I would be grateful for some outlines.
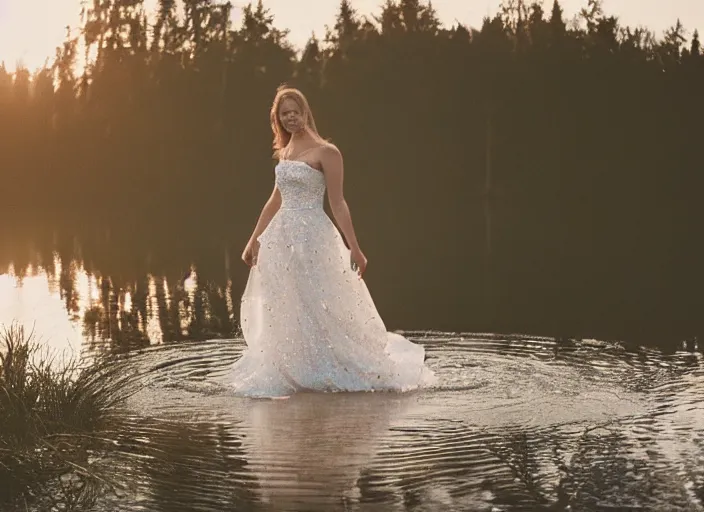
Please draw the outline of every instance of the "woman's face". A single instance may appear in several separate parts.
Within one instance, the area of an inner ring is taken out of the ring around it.
[[[304,129],[305,127],[305,119],[302,111],[297,102],[290,98],[284,98],[281,102],[279,108],[279,119],[285,130],[292,134]]]

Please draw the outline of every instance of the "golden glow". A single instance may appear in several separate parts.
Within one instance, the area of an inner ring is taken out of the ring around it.
[[[43,66],[46,60],[53,61],[56,47],[62,44],[66,35],[66,26],[78,27],[80,20],[81,0],[0,0],[0,61],[4,61],[9,69],[14,70],[16,62],[21,61],[32,71]],[[696,27],[704,32],[704,2],[696,0],[608,0],[603,4],[607,14],[617,15],[622,23],[631,26],[643,25],[651,29],[659,36],[679,18],[689,32],[689,37]],[[324,35],[325,26],[333,23],[339,7],[339,1],[323,0],[306,0],[307,9],[301,9],[299,3],[288,0],[266,0],[264,4],[274,16],[276,27],[290,29],[289,39],[295,46],[302,47],[314,31],[320,39]],[[449,26],[457,22],[476,28],[481,27],[483,17],[492,15],[498,11],[500,0],[482,0],[471,2],[464,0],[433,0],[433,5],[441,21]],[[360,15],[378,14],[382,2],[378,0],[353,0],[352,5]],[[566,19],[571,19],[587,4],[586,0],[561,0]],[[153,13],[157,0],[144,0],[146,12]],[[233,12],[233,26],[240,27],[239,9],[235,8]],[[544,7],[549,13],[552,1],[543,1]]]
[[[17,63],[21,62],[26,67],[33,71],[42,67],[48,58],[51,65],[55,54],[55,50],[65,39],[67,25],[75,26],[79,23],[80,0],[0,0],[0,61],[4,61],[8,70],[14,70]]]
[[[48,348],[52,353],[69,355],[80,355],[84,339],[83,322],[87,311],[94,307],[99,307],[99,297],[94,296],[99,284],[96,277],[87,273],[83,265],[71,262],[66,270],[56,253],[54,257],[55,275],[50,276],[44,268],[29,266],[25,276],[20,279],[15,272],[14,266],[10,265],[8,272],[0,275],[0,326],[8,326],[14,323],[22,325],[27,333],[34,332],[37,341]],[[68,289],[62,289],[61,284],[62,271],[70,275],[66,282]],[[70,301],[67,297],[67,290],[70,294]]]
[[[193,305],[198,284],[195,270],[192,266],[191,268],[189,277],[185,279],[183,285],[184,291],[187,295],[188,299],[188,305],[186,306],[183,302],[179,302],[179,307],[180,325],[182,333],[186,333],[189,325],[193,318],[195,313]]]
[[[26,332],[34,332],[36,341],[51,354],[88,357],[95,350],[109,349],[112,342],[117,343],[146,340],[150,344],[161,344],[175,333],[163,330],[163,321],[171,326],[172,316],[178,316],[176,329],[182,335],[187,335],[196,317],[195,298],[203,299],[200,322],[212,319],[211,298],[204,290],[199,290],[199,278],[194,267],[190,268],[189,274],[169,286],[164,278],[147,275],[146,296],[143,295],[141,280],[135,289],[130,286],[115,289],[109,278],[89,273],[80,260],[62,261],[55,252],[49,265],[28,265],[22,274],[20,268],[10,263],[6,272],[0,274],[0,328],[14,324],[23,326]],[[228,287],[218,292],[219,298],[225,301],[230,320],[235,321],[235,312],[231,294],[232,282],[228,280]]]
[[[132,296],[130,291],[126,291],[124,295],[124,301],[122,307],[123,311],[127,312],[128,313],[132,311]]]
[[[154,277],[150,275],[149,278],[147,308],[147,314],[146,333],[152,344],[163,344],[163,333],[159,318],[159,311],[157,295],[157,285]]]
[[[0,275],[0,326],[9,326],[14,322],[24,327],[26,332],[34,332],[37,340],[57,354],[77,354],[82,344],[82,333],[81,326],[72,321],[66,313],[65,304],[58,291],[50,292],[50,285],[48,276],[43,270],[39,269],[23,278],[20,286],[14,272],[11,268],[9,273]]]
[[[198,282],[197,281],[197,276],[194,268],[191,267],[189,276],[184,280],[184,290],[192,301],[194,294],[197,289]]]

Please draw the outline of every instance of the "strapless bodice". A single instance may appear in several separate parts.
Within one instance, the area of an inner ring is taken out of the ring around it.
[[[287,210],[323,208],[323,203],[326,185],[324,174],[310,166],[305,162],[293,160],[281,160],[277,165],[275,171],[275,180],[282,197],[281,209]]]

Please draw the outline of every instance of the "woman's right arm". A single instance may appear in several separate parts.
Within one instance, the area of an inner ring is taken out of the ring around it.
[[[272,194],[265,204],[260,215],[254,230],[242,254],[242,260],[250,267],[256,264],[258,255],[258,249],[259,245],[257,239],[264,231],[274,216],[281,206],[281,196],[279,191],[275,184]]]
[[[281,206],[282,198],[277,186],[275,185],[272,194],[265,204],[262,210],[255,228],[249,241],[251,243],[256,242],[256,239],[261,235]]]

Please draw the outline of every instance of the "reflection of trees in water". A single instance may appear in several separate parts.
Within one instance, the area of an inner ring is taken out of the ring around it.
[[[196,266],[189,266],[186,273],[182,270],[161,275],[148,273],[135,279],[123,269],[114,277],[93,269],[101,268],[92,261],[77,259],[84,251],[78,244],[69,249],[59,244],[55,251],[27,251],[25,258],[8,263],[3,271],[11,270],[21,286],[23,278],[31,274],[44,273],[48,280],[47,292],[60,296],[69,320],[81,325],[85,338],[92,347],[108,342],[113,348],[127,349],[140,347],[151,343],[233,336],[237,327],[234,306],[232,282],[224,279],[225,272],[200,272]],[[89,257],[93,256],[90,251],[85,251]]]
[[[519,509],[538,506],[542,500],[536,500],[527,487],[517,479],[512,467],[495,453],[495,446],[503,442],[500,435],[480,429],[466,428],[460,425],[448,429],[428,427],[428,432],[419,431],[419,439],[410,440],[399,431],[400,439],[398,443],[388,441],[389,451],[382,452],[372,466],[365,471],[359,482],[362,503],[386,502],[391,503],[401,501],[404,510],[430,510],[434,509],[461,510],[490,510],[493,505],[504,505],[519,506]],[[525,460],[525,450],[517,443],[506,447],[508,457]],[[529,479],[537,477],[536,472]]]
[[[146,506],[149,510],[167,512],[209,510],[258,510],[256,480],[249,472],[242,448],[242,437],[234,432],[233,427],[214,423],[188,423],[141,419],[127,425],[125,431],[130,435],[120,435],[122,455],[117,455],[121,470],[121,478],[128,487],[130,496],[143,496],[138,506]]]
[[[192,289],[188,287],[185,280],[179,279],[170,282],[166,277],[155,278],[148,276],[138,282],[133,282],[131,287],[115,290],[108,278],[101,279],[103,290],[100,303],[87,312],[84,319],[86,326],[97,340],[111,340],[114,345],[129,348],[153,342],[168,342],[186,339],[203,339],[233,335],[234,330],[227,312],[225,288],[209,283],[201,284],[198,280]],[[128,293],[131,299],[128,307],[126,299]]]
[[[680,510],[689,510],[693,503],[688,490],[688,480],[695,481],[701,478],[701,468],[691,465],[683,473],[662,455],[656,422],[650,418],[635,418],[621,423],[585,426],[558,427],[538,432],[519,430],[498,436],[488,449],[515,474],[517,486],[523,489],[542,510],[588,509],[593,510],[605,505],[625,510],[631,507],[657,510],[665,506]]]
[[[619,424],[558,426],[540,430],[528,428],[488,429],[459,428],[446,432],[433,431],[433,440],[389,442],[388,447],[362,474],[359,481],[362,503],[403,503],[406,510],[431,506],[488,511],[492,506],[516,508],[520,510],[596,510],[605,505],[625,510],[631,507],[658,510],[669,507],[678,510],[690,510],[699,489],[689,487],[704,478],[701,468],[690,462],[669,460],[659,443],[657,425],[651,418],[634,418]],[[692,462],[697,459],[697,454],[690,454]]]

